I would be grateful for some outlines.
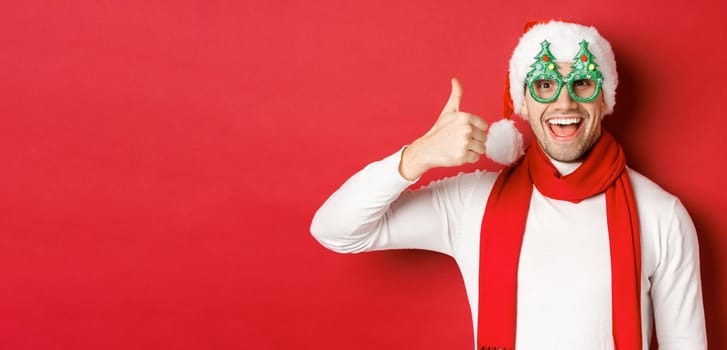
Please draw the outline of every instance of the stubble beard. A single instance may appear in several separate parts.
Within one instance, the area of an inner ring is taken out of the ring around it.
[[[550,114],[544,115],[541,119],[542,132],[545,133],[536,139],[545,153],[552,159],[563,162],[574,162],[583,160],[601,134],[600,129],[591,135],[593,125],[590,124],[594,122],[586,111],[578,110],[570,114],[579,114],[583,119],[581,127],[584,129],[578,132],[585,133],[568,145],[562,144],[558,144],[551,139],[549,127],[545,120]]]

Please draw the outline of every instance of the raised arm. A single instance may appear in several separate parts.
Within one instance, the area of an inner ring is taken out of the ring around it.
[[[419,191],[405,191],[409,185],[431,168],[445,166],[454,166],[477,161],[485,151],[485,132],[488,126],[482,119],[474,115],[458,111],[463,91],[458,81],[453,78],[451,95],[437,121],[429,131],[403,150],[384,159],[370,164],[347,181],[325,202],[315,215],[311,227],[312,234],[321,244],[335,251],[348,253],[382,249],[415,248],[431,250],[451,254],[451,221],[448,216],[461,201],[456,193],[461,192],[462,176],[434,183]]]

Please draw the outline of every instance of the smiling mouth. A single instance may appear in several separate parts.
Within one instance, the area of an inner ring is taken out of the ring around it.
[[[546,122],[553,138],[558,141],[569,141],[575,139],[579,132],[583,124],[584,119],[579,116],[569,116],[565,117],[552,117],[547,119]]]

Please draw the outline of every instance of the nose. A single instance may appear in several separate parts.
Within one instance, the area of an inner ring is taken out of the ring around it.
[[[565,85],[561,90],[559,95],[557,99],[553,102],[553,106],[557,109],[566,111],[575,109],[577,106],[576,101],[572,99]]]

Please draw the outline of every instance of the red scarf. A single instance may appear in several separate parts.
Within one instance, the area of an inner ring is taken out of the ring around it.
[[[496,181],[488,200],[481,229],[478,326],[478,350],[515,350],[518,262],[532,193],[533,183],[545,197],[577,203],[585,199],[605,192],[611,263],[613,337],[616,350],[642,349],[640,303],[641,259],[639,227],[636,204],[627,172],[623,151],[611,135],[604,131],[581,166],[568,176],[561,176],[536,141],[529,148],[521,163],[503,170]]]

